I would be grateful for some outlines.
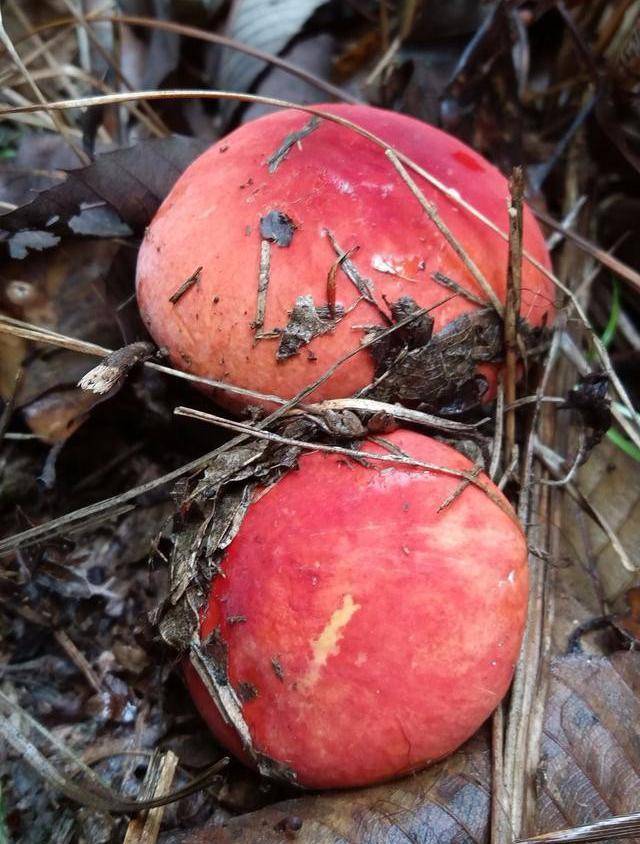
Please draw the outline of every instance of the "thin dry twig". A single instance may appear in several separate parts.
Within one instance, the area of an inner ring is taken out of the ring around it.
[[[288,412],[292,414],[303,412],[322,414],[328,410],[342,410],[346,409],[358,412],[376,414],[386,414],[398,421],[405,422],[447,432],[451,434],[473,434],[477,429],[491,421],[488,416],[473,423],[463,423],[430,414],[398,405],[365,398],[349,397],[350,398],[326,400],[320,403],[304,405],[297,409]]]
[[[522,167],[515,167],[509,184],[510,189],[509,218],[509,244],[506,301],[504,313],[505,364],[504,379],[504,399],[508,406],[516,400],[518,349],[518,324],[521,302],[522,251],[523,243],[523,208],[524,180]],[[516,435],[516,410],[508,410],[505,422],[505,458],[508,462],[512,456]]]
[[[490,823],[492,832],[491,837],[492,844],[497,844],[508,839],[508,831],[504,828],[508,812],[503,770],[504,738],[504,711],[502,701],[493,713],[492,720],[491,746],[492,758],[491,816]]]
[[[54,632],[55,639],[83,675],[91,687],[98,693],[102,691],[102,687],[98,676],[86,658],[64,630],[57,629]]]
[[[432,277],[436,282],[462,296],[472,302],[481,307],[486,307],[486,302],[482,298],[447,276],[440,272],[433,272]]]
[[[446,509],[457,500],[469,485],[470,481],[465,477],[457,486],[441,503],[438,507],[436,512],[439,513]],[[476,477],[483,471],[483,467],[478,464],[473,467],[472,474]]]
[[[495,424],[491,460],[489,471],[490,478],[495,481],[498,473],[501,459],[502,443],[504,424],[504,411],[505,397],[502,372],[498,377],[495,417]],[[513,457],[513,447],[511,451]]]
[[[386,322],[390,321],[388,315],[376,300],[373,291],[373,286],[370,278],[363,276],[349,256],[356,251],[356,247],[349,250],[343,250],[330,230],[325,228],[324,231],[337,257],[337,267],[341,268],[344,273],[354,286],[362,298],[375,307]]]
[[[398,155],[394,150],[387,148],[385,154],[409,188],[429,218],[437,228],[487,297],[488,301],[492,304],[498,314],[503,315],[504,309],[495,291],[473,260],[469,256],[457,239],[441,218],[434,203],[428,201],[399,159]]]
[[[265,319],[267,295],[270,277],[271,243],[268,239],[262,238],[261,243],[256,304],[256,313],[252,326],[255,332],[255,340],[261,339]]]
[[[200,278],[203,269],[200,265],[175,291],[169,298],[169,302],[174,305],[179,301],[190,288],[197,284]]]
[[[507,723],[503,769],[506,797],[509,802],[508,835],[506,823],[500,827],[504,838],[496,840],[496,844],[507,844],[512,835],[518,835],[522,825],[528,768],[524,763],[529,729],[529,718],[536,691],[536,682],[540,665],[545,589],[545,569],[538,558],[529,555],[530,584],[528,618],[520,654],[513,681]],[[531,505],[534,451],[534,438],[541,414],[541,403],[536,403],[521,469],[521,489],[518,510],[518,514],[521,524],[528,525]],[[560,351],[561,326],[554,334],[546,363],[537,392],[540,397],[544,395]],[[543,520],[548,500],[548,490],[546,495],[541,495],[540,510]]]

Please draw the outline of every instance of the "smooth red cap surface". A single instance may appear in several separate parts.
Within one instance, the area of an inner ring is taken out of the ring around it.
[[[309,121],[308,113],[285,109],[244,125],[205,152],[181,176],[148,229],[138,257],[137,294],[142,315],[157,343],[170,351],[173,364],[189,372],[290,399],[362,339],[362,325],[382,324],[377,308],[363,301],[331,332],[315,338],[295,356],[277,361],[278,339],[255,340],[251,325],[255,317],[261,246],[260,219],[274,209],[288,215],[297,226],[289,247],[272,246],[264,331],[285,326],[297,296],[312,294],[316,307],[327,304],[327,276],[337,257],[325,232],[330,231],[343,251],[358,247],[351,257],[360,273],[372,281],[375,299],[384,307],[383,294],[390,302],[406,294],[427,308],[443,300],[450,292],[431,278],[437,270],[482,296],[472,277],[432,223],[378,146],[348,129],[325,120],[292,149],[272,174],[266,163],[290,133],[302,129]],[[506,179],[482,157],[452,136],[408,116],[367,106],[333,105],[319,106],[363,126],[416,161],[506,231],[508,190]],[[507,266],[507,244],[495,233],[417,175],[419,187],[504,301]],[[526,260],[523,267],[521,315],[534,326],[552,320],[554,291],[552,283]],[[375,365],[366,350],[344,365],[312,395],[314,400],[349,396],[372,380]],[[524,211],[524,247],[546,267],[550,264],[542,233],[528,208]],[[436,331],[476,305],[459,296],[433,311]],[[340,269],[336,274],[337,300],[347,308],[358,298],[355,287]],[[201,266],[200,279],[173,305],[169,298]],[[247,405],[247,399],[219,393],[218,400],[235,410]]]
[[[292,471],[252,504],[222,563],[223,576],[215,578],[202,618],[201,639],[216,632],[228,649],[228,673],[235,691],[252,690],[242,710],[256,749],[293,769],[302,785],[318,788],[366,785],[414,770],[453,751],[479,728],[506,693],[519,651],[527,604],[527,545],[519,524],[476,486],[468,486],[454,502],[439,513],[438,509],[461,479],[435,472],[371,462],[371,468],[335,455],[312,453],[301,458],[299,471]],[[441,466],[469,470],[471,462],[449,447],[412,431],[397,431],[388,438],[412,457]],[[222,719],[194,669],[186,663],[186,678],[195,703],[217,737],[232,751],[243,757],[237,735]],[[506,505],[506,500],[484,476],[480,477]],[[366,444],[369,451],[380,451],[380,445]]]

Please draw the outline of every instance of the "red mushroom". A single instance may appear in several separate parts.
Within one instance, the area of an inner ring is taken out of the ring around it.
[[[444,510],[439,508],[460,484],[460,478],[437,471],[372,461],[366,466],[333,454],[314,452],[300,458],[300,467],[254,500],[215,577],[201,616],[201,647],[215,665],[226,700],[236,700],[235,727],[225,720],[192,662],[185,663],[187,681],[195,703],[217,737],[234,753],[263,769],[265,760],[306,788],[349,787],[383,781],[421,767],[453,751],[478,728],[498,704],[509,686],[520,645],[527,605],[527,545],[522,531],[505,498],[483,474],[478,479],[485,489],[469,484]],[[470,462],[452,448],[410,431],[395,431],[388,439],[414,459],[456,470],[471,468]],[[363,447],[371,453],[385,451],[370,442]]]
[[[205,152],[183,173],[148,229],[138,260],[137,293],[142,316],[158,344],[168,349],[174,364],[193,373],[284,398],[291,398],[360,341],[362,325],[384,325],[389,303],[409,295],[419,306],[433,307],[450,292],[431,277],[437,271],[486,301],[486,295],[412,195],[379,146],[351,130],[326,120],[310,121],[307,113],[287,109],[244,125]],[[508,188],[505,178],[480,155],[442,131],[403,115],[366,106],[334,105],[320,107],[361,125],[420,164],[506,232]],[[504,302],[508,245],[495,232],[420,177],[416,177],[427,199],[435,203],[442,219]],[[552,317],[553,287],[546,276],[525,259],[523,270],[521,317],[531,326],[541,326]],[[373,381],[375,360],[366,352],[350,360],[314,393],[315,400],[348,396]],[[432,310],[437,333],[463,314],[477,310],[478,305],[461,295]],[[546,267],[549,261],[542,234],[528,208],[524,211],[524,248]],[[236,411],[248,403],[245,397],[220,392],[218,400]]]

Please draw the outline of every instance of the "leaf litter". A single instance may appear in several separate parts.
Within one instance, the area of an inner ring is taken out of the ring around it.
[[[6,536],[96,503],[91,522],[78,520],[3,559],[1,598],[9,633],[3,647],[1,692],[40,719],[70,748],[108,748],[97,766],[107,781],[131,797],[138,793],[136,772],[148,768],[125,754],[133,750],[164,751],[202,728],[172,669],[178,654],[193,644],[203,589],[240,524],[255,485],[272,483],[295,464],[301,446],[247,436],[235,447],[207,457],[211,430],[187,443],[166,424],[173,407],[197,398],[133,365],[140,359],[125,350],[134,337],[100,336],[55,322],[58,332],[121,349],[105,366],[113,367],[116,387],[105,402],[92,408],[58,455],[57,478],[47,492],[34,486],[45,462],[43,424],[38,439],[6,440],[0,464],[6,507],[0,516]],[[521,11],[495,6],[474,33],[467,28],[438,119],[508,170],[518,143],[530,165],[551,163],[536,174],[548,201],[558,214],[587,188],[596,161],[611,175],[627,175],[633,156],[617,160],[598,142],[585,147],[585,129],[595,122],[625,152],[635,105],[629,59],[629,22],[605,2],[590,17],[577,9]],[[638,701],[635,656],[619,650],[633,641],[635,596],[632,584],[582,508],[576,516],[564,487],[540,492],[533,461],[520,482],[535,493],[530,522],[540,517],[549,529],[537,546],[549,562],[534,570],[534,585],[544,581],[543,601],[556,600],[558,654],[575,618],[602,615],[593,594],[610,609],[623,636],[602,639],[599,656],[546,657],[537,714],[530,723],[545,723],[541,738],[526,760],[535,777],[518,831],[506,824],[492,830],[501,844],[514,832],[533,834],[637,810],[629,770],[637,767],[632,737],[611,719],[617,707],[632,715]],[[455,756],[408,780],[347,795],[293,796],[286,785],[266,786],[235,763],[207,791],[217,802],[193,795],[166,808],[160,841],[281,841],[284,836],[310,842],[336,840],[330,828],[349,841],[390,841],[397,837],[484,841],[489,830],[492,755],[483,732]],[[378,366],[372,389],[349,406],[321,408],[292,421],[282,417],[275,428],[287,441],[354,442],[373,424],[393,424],[393,403],[402,397],[418,425],[433,413],[454,414],[460,425],[473,426],[482,385],[474,382],[474,364],[502,354],[501,322],[491,309],[450,329],[473,342],[473,354],[454,355],[445,368],[436,362],[442,339],[408,301],[379,306],[394,331],[369,346]],[[27,205],[5,215],[0,223],[14,281],[16,265],[54,258],[79,238],[119,239],[133,246],[174,178],[207,142],[167,137],[103,155]],[[609,426],[605,376],[569,370],[546,387],[573,412],[553,416],[551,403],[523,404],[517,410],[517,436],[524,451],[531,408],[546,418],[545,436],[561,474],[568,471],[581,437],[594,447]],[[5,752],[1,762],[11,778],[5,801],[15,838],[26,841],[32,823],[83,840],[121,841],[127,822],[96,808],[80,810],[66,799],[53,804],[40,779],[17,757]],[[30,435],[36,417],[54,420],[55,395],[72,392],[80,374],[69,364],[52,368],[42,349],[25,342],[8,371],[13,377],[18,359],[32,385],[30,397],[17,402],[7,435]],[[590,85],[589,73],[572,81],[577,49],[587,70],[593,43],[611,59],[619,126],[614,127],[604,111],[572,123],[582,107],[581,87]],[[327,307],[304,301],[278,337],[292,355],[340,316],[329,294]],[[626,486],[635,466],[626,462],[605,490],[623,505],[615,528],[633,551],[636,490]],[[585,497],[604,495],[607,459],[619,464],[619,454],[603,441],[573,479]],[[622,326],[611,348],[613,364],[638,351],[632,330],[638,307],[632,288],[625,288]],[[194,644],[233,718],[234,696],[215,642]],[[374,299],[373,286],[357,271],[357,254],[345,254],[332,236],[337,271],[345,272],[363,297]],[[403,90],[380,73],[371,92],[383,105],[413,110]],[[577,232],[607,232],[607,203],[599,200],[576,216]],[[530,336],[521,324],[518,330],[532,356],[522,395],[536,392],[535,354],[546,355],[550,337]],[[590,289],[589,314],[596,327],[607,323],[607,286],[596,270]],[[561,239],[563,282],[572,284],[594,268]],[[560,567],[554,532],[564,511],[573,537],[568,571]],[[35,288],[39,306],[69,309],[69,300],[47,286]],[[381,22],[356,10],[340,22],[375,31]],[[434,49],[417,25],[410,49],[428,57]],[[446,377],[470,385],[457,404],[445,388]],[[620,255],[631,267],[638,266],[637,244],[627,239]],[[37,310],[18,314],[10,302],[10,315],[51,327]],[[506,127],[499,114],[516,103],[521,117]],[[505,22],[517,33],[518,50],[505,50]],[[540,94],[543,79],[557,80],[559,94]],[[155,617],[171,657],[161,648],[148,617]],[[613,759],[613,776],[600,781],[603,758]],[[388,65],[395,74],[408,54],[400,50]],[[568,150],[591,165],[572,170]],[[179,481],[172,498],[168,498],[165,476]],[[279,166],[297,140],[282,143]],[[223,755],[208,736],[212,763]],[[188,782],[179,763],[173,786]],[[113,494],[113,507],[100,511],[101,499]],[[32,379],[39,365],[51,381]],[[490,451],[490,428],[478,436]],[[630,609],[615,605],[628,592]],[[71,643],[49,633],[67,630]],[[27,408],[45,402],[30,420]],[[358,404],[377,400],[378,412]],[[505,475],[513,494],[517,477]],[[565,437],[577,447],[557,446]],[[560,48],[549,50],[549,33]],[[497,817],[514,817],[507,806]],[[576,338],[587,348],[589,335]]]

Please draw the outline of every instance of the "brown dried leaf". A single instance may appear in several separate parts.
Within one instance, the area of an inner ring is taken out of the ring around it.
[[[640,587],[635,587],[627,591],[626,600],[628,608],[627,612],[616,617],[613,622],[617,629],[637,648],[640,644]]]
[[[479,844],[486,841],[490,793],[490,754],[485,732],[477,735],[453,756],[423,772],[386,785],[340,793],[302,796],[229,820],[223,826],[209,825],[197,831],[163,836],[160,844],[280,844],[290,838],[302,844],[373,844],[420,841],[429,844],[440,842]]]
[[[132,147],[101,155],[90,165],[69,172],[65,181],[40,193],[32,202],[0,217],[0,237],[7,255],[16,259],[24,259],[30,250],[41,251],[57,245],[62,238],[72,236],[119,237],[141,232],[151,219],[159,205],[183,170],[206,146],[206,141],[178,136],[147,140]]]
[[[46,256],[40,255],[31,256],[23,261],[7,261],[4,265],[7,280],[2,289],[11,315],[73,337],[107,346],[117,346],[120,342],[120,333],[114,311],[105,307],[106,285],[112,262],[120,247],[110,242],[87,241],[80,243],[69,243]],[[24,364],[24,375],[15,405],[22,411],[31,430],[48,443],[60,442],[72,434],[85,419],[91,408],[101,398],[76,388],[77,382],[92,366],[95,360],[82,354],[49,346],[36,346],[7,334],[0,334],[0,396],[10,396],[18,367]]]
[[[585,466],[581,468],[578,478],[579,488],[610,525],[633,560],[638,563],[637,555],[640,544],[640,476],[637,463],[605,438],[593,452]],[[565,591],[573,595],[594,614],[602,614],[602,608],[595,599],[594,581],[589,579],[578,563],[586,568],[591,563],[596,581],[600,584],[603,598],[624,610],[623,594],[638,578],[623,568],[617,555],[603,532],[588,517],[580,513],[578,505],[568,499],[566,506],[563,535],[565,540],[563,553],[577,564],[561,572]]]
[[[66,440],[75,432],[86,419],[93,406],[100,400],[99,396],[76,387],[69,389],[54,389],[27,405],[23,410],[24,418],[32,432],[46,443],[52,444]]]
[[[640,791],[640,745],[637,734],[637,726],[640,721],[640,653],[615,653],[610,659],[581,655],[558,658],[550,666],[550,683],[537,779],[538,799],[536,829],[539,833],[587,824],[613,815],[630,813],[638,810],[638,795]]]
[[[225,34],[241,42],[268,52],[279,54],[294,37],[298,36],[306,23],[317,9],[325,4],[325,0],[235,0],[227,24]],[[223,48],[215,85],[221,89],[244,92],[250,90],[256,79],[265,69],[264,62],[237,51]],[[234,106],[226,103],[222,111],[228,114],[233,110]]]

